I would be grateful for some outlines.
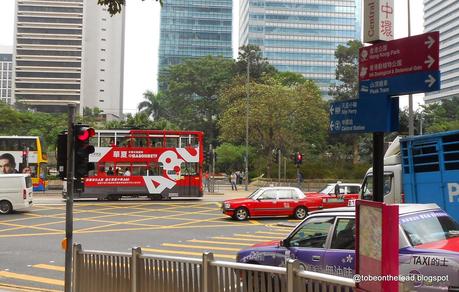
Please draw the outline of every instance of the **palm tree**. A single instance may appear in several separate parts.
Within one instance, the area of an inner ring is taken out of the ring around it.
[[[145,100],[139,103],[138,108],[139,112],[144,112],[149,117],[151,116],[154,121],[158,119],[162,116],[164,116],[164,109],[162,105],[163,101],[161,92],[156,94],[149,90],[142,94]]]

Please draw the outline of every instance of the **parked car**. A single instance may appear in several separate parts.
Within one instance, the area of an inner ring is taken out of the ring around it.
[[[29,174],[0,174],[0,214],[8,214],[16,210],[25,210],[31,208],[33,205],[33,189],[32,180]]]
[[[349,200],[354,200],[359,199],[359,194],[361,185],[356,183],[346,183],[338,182],[334,183],[328,184],[319,191],[317,192],[311,192],[305,193],[310,196],[314,195],[322,197],[323,205],[323,209],[329,208],[350,206]]]
[[[258,244],[246,249],[239,251],[236,258],[237,262],[275,266],[284,266],[287,259],[291,258],[298,259],[305,269],[325,273],[348,277],[352,277],[354,273],[355,257],[355,207],[343,207],[318,211],[311,214],[301,223],[282,241],[274,241]],[[446,281],[432,282],[404,282],[401,291],[422,291],[441,290],[456,291],[459,286],[459,224],[435,204],[400,204],[399,215],[400,227],[398,237],[394,236],[394,240],[399,240],[400,275],[423,275],[429,277],[440,276]],[[366,244],[374,244],[370,242]]]
[[[222,207],[223,213],[231,217],[236,220],[245,220],[250,217],[273,216],[292,216],[298,219],[304,219],[310,211],[321,209],[322,199],[316,196],[309,196],[304,194],[299,188],[291,187],[265,187],[258,189],[246,198],[242,198],[227,200],[223,202]]]

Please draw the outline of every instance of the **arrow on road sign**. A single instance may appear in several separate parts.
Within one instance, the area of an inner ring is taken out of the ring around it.
[[[334,113],[334,107],[332,104],[330,107],[330,115],[333,115]]]
[[[424,63],[428,65],[428,69],[429,68],[434,64],[435,60],[436,59],[432,58],[429,54],[427,57],[429,59],[424,62]]]
[[[427,83],[427,84],[429,88],[433,86],[435,84],[436,80],[433,76],[429,74],[428,77],[428,79],[427,79],[423,82]]]
[[[429,35],[427,41],[426,39],[425,43],[428,47],[429,49],[434,45],[435,41],[436,40]]]

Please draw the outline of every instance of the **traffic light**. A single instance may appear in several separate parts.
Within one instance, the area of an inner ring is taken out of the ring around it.
[[[272,162],[276,164],[278,163],[278,150],[274,149],[272,151]]]
[[[61,132],[58,136],[57,147],[57,169],[59,173],[59,178],[63,180],[65,177],[66,179],[67,171],[67,166],[66,168],[67,162],[67,131],[63,131],[65,132]]]
[[[296,161],[297,157],[296,153],[292,153],[290,156],[290,158],[295,165],[297,164],[297,159]]]
[[[94,169],[93,164],[89,162],[89,155],[95,151],[94,145],[91,145],[89,141],[91,137],[95,135],[95,130],[87,125],[80,124],[76,124],[73,126],[74,142],[75,164],[75,178],[81,178],[87,176],[89,171]]]
[[[302,161],[303,157],[301,152],[297,152],[296,158],[296,162],[298,165],[302,163]]]

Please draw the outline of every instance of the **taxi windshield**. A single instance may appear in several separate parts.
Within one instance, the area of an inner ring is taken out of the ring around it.
[[[334,193],[334,185],[328,185],[326,186],[322,189],[319,191],[319,193],[326,194]]]
[[[262,189],[258,189],[252,193],[247,197],[253,199],[255,198],[253,197],[255,197],[260,193],[262,192]]]
[[[437,211],[433,212],[427,212],[405,216],[400,218],[400,223],[404,231],[412,246],[416,246],[426,244],[459,236],[459,224],[454,221],[448,214],[443,211]]]

